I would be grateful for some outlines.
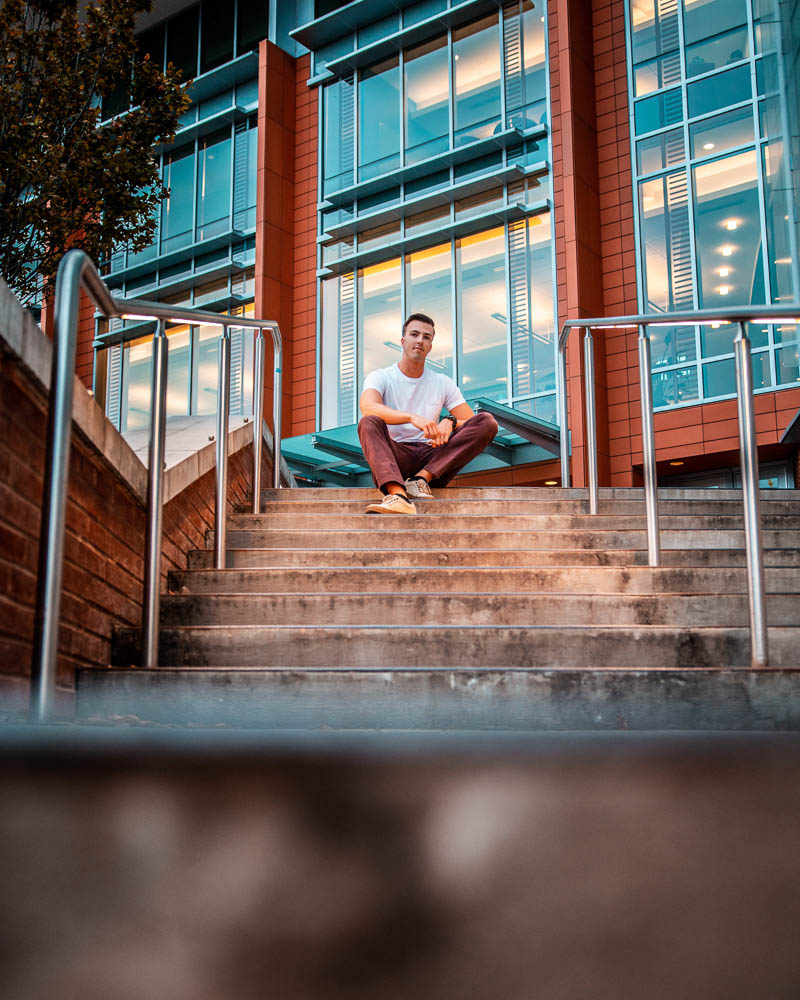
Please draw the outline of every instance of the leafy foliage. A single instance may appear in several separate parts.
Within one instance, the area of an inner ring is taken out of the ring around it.
[[[115,245],[127,245],[135,252],[151,244],[155,231],[154,211],[167,192],[160,181],[152,144],[173,141],[178,119],[190,102],[179,82],[179,73],[169,66],[166,74],[147,57],[138,53],[133,31],[136,14],[149,8],[151,0],[65,0],[2,0],[0,7],[0,273],[23,300],[30,300],[41,286],[48,291],[63,253],[74,246],[83,249],[95,260],[108,256]],[[121,90],[130,94],[133,109],[101,125],[101,101]]]

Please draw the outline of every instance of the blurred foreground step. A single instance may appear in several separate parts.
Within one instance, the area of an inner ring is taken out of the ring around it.
[[[123,716],[160,723],[237,726],[272,729],[508,731],[623,729],[660,730],[779,730],[800,728],[800,671],[774,669],[604,670],[488,669],[367,669],[316,670],[277,668],[265,669],[185,669],[81,671],[77,680],[81,718]]]

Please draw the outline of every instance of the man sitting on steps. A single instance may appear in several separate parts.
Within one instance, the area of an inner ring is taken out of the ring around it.
[[[402,358],[397,364],[371,372],[365,380],[359,406],[363,415],[358,427],[359,438],[375,483],[384,495],[382,501],[370,504],[366,513],[416,514],[413,499],[426,500],[434,499],[430,486],[444,487],[462,467],[481,452],[495,436],[498,426],[493,416],[486,412],[475,414],[452,379],[445,375],[425,369],[425,361],[432,348],[435,333],[433,320],[424,314],[414,313],[405,321],[401,340]],[[449,415],[440,420],[442,408],[447,409]]]

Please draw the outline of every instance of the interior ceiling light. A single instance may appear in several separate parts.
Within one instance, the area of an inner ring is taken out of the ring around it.
[[[670,466],[680,466],[684,465],[684,461],[682,460],[673,460],[675,461],[670,461]]]
[[[706,142],[703,146],[704,151],[705,150],[711,150],[715,148],[715,144],[711,142]]]
[[[727,285],[720,285],[717,290],[720,295],[727,295],[731,288]]]
[[[558,485],[558,481],[556,480],[547,480],[544,485],[549,486],[554,486]]]
[[[735,231],[738,227],[738,220],[734,219],[728,219],[725,224],[727,230],[731,231]]]
[[[719,276],[724,277],[728,277],[730,273],[731,269],[728,267],[723,266],[718,269]]]
[[[725,257],[730,257],[733,253],[733,247],[729,245],[726,245],[720,248],[721,254]]]

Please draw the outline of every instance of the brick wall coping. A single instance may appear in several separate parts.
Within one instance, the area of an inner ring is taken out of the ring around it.
[[[75,376],[73,398],[73,422],[75,427],[102,456],[141,503],[146,502],[147,469],[120,432],[114,427],[83,383]],[[45,393],[49,392],[51,376],[52,342],[42,331],[28,311],[24,309],[0,275],[0,348],[16,357]],[[168,502],[215,466],[215,445],[213,441],[166,470],[164,482],[164,503]],[[240,425],[228,434],[229,454],[233,454],[252,442],[252,423]],[[265,434],[271,446],[271,436],[265,424]]]

